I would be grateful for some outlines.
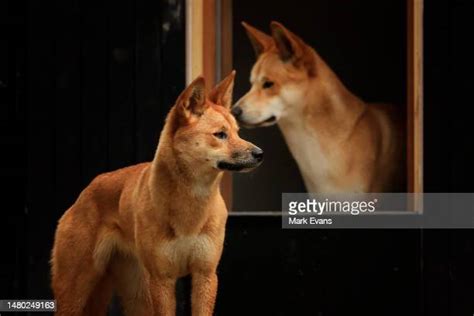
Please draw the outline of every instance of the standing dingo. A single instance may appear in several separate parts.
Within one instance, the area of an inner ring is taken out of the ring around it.
[[[177,278],[190,274],[192,278],[192,315],[212,315],[217,289],[216,269],[222,253],[227,212],[219,187],[224,170],[239,171],[251,170],[259,165],[263,158],[262,150],[238,136],[238,126],[230,111],[234,72],[206,96],[203,77],[196,79],[182,93],[168,115],[159,142],[155,157],[151,163],[144,163],[99,175],[82,192],[75,203],[62,216],[57,227],[52,255],[52,286],[57,305],[57,316],[90,316],[105,315],[113,291],[120,297],[125,314],[133,316],[174,315],[176,307],[175,296],[175,285]]]

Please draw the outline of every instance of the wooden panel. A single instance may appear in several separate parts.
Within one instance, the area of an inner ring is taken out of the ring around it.
[[[136,86],[135,103],[136,101],[136,153],[138,161],[150,161],[153,157],[158,142],[159,134],[163,126],[166,105],[160,103],[161,97],[164,90],[163,88],[162,75],[160,71],[160,65],[162,57],[162,50],[158,48],[162,40],[160,29],[163,22],[160,15],[161,9],[159,1],[136,0],[136,14],[139,18],[136,22],[136,62],[135,66]]]
[[[161,105],[161,112],[163,116],[167,115],[169,110],[174,104],[177,98],[184,88],[185,84],[186,68],[186,43],[185,28],[186,28],[184,0],[180,0],[175,2],[165,2],[167,5],[162,7],[162,11],[161,18],[164,24],[169,25],[169,29],[161,30],[162,38],[160,43],[161,49],[161,56],[159,73],[161,77],[160,87]]]
[[[423,0],[407,0],[407,18],[408,24],[407,29],[408,33],[407,36],[408,40],[407,59],[408,74],[407,83],[407,136],[408,192],[423,192]]]
[[[85,187],[93,178],[107,170],[108,160],[108,112],[109,108],[108,99],[108,27],[107,8],[105,0],[96,0],[94,6],[84,5],[82,12],[83,25],[82,30],[82,78],[81,82],[82,108],[81,120],[82,132],[81,136],[82,156],[82,175],[81,188]]]
[[[25,8],[18,6],[27,19],[26,30],[19,30],[15,38],[26,45],[27,56],[17,55],[17,60],[26,59],[27,77],[26,88],[27,164],[25,168],[17,161],[19,170],[27,169],[26,200],[18,196],[17,214],[5,218],[4,225],[16,233],[4,234],[16,240],[5,251],[15,250],[8,262],[15,262],[16,268],[3,269],[14,275],[16,284],[8,289],[4,297],[35,298],[52,298],[50,287],[49,262],[54,233],[58,219],[77,197],[79,193],[92,178],[104,171],[134,163],[136,159],[147,160],[154,152],[165,115],[184,85],[184,20],[182,14],[178,17],[179,25],[164,40],[162,19],[163,14],[175,17],[176,12],[166,11],[167,1],[130,0],[118,2],[99,0],[93,4],[74,0],[55,0],[42,2],[24,1]],[[23,107],[13,107],[6,112],[19,116],[26,111]],[[22,189],[10,181],[10,190],[23,193]],[[18,88],[17,101],[25,97],[25,89]],[[137,117],[135,102],[140,103],[140,121]],[[7,22],[17,27],[21,21],[13,19]],[[12,287],[16,292],[20,286],[24,291],[20,294],[12,295]],[[182,1],[176,1],[174,6],[184,8]],[[8,61],[8,69],[13,71],[13,62]],[[9,172],[15,172],[16,165],[10,165]],[[137,77],[140,81],[140,91],[136,89]],[[136,50],[141,54],[136,58]],[[143,123],[143,128],[136,126]]]
[[[203,27],[203,10],[204,0],[187,0],[186,3],[186,84],[189,84],[196,77],[203,74],[204,70],[203,59],[203,35],[204,31]]]
[[[136,5],[136,33],[136,62],[135,66],[136,86],[135,96],[136,104],[136,152],[138,161],[148,161],[152,159],[156,149],[160,133],[163,127],[165,118],[169,110],[184,87],[185,69],[185,39],[184,30],[185,26],[183,1],[172,2],[137,0]]]
[[[113,170],[133,164],[136,161],[135,156],[135,139],[134,135],[135,123],[134,116],[135,118],[135,5],[133,0],[125,0],[123,1],[108,1],[107,10],[109,17],[109,32],[110,43],[108,55],[109,61],[109,156],[109,169]]]
[[[81,31],[82,25],[80,8],[79,4],[71,1],[56,0],[57,23],[62,26],[56,29],[55,76],[55,95],[52,99],[52,104],[55,108],[55,164],[55,210],[58,217],[72,204],[82,188],[80,187],[81,179],[81,90],[82,73],[81,46],[82,36]]]
[[[54,212],[54,176],[55,172],[54,141],[54,91],[55,87],[54,76],[55,62],[52,58],[55,54],[55,20],[53,14],[55,7],[53,2],[37,2],[33,1],[29,3],[27,15],[27,39],[28,43],[27,62],[28,73],[27,86],[27,111],[28,137],[27,168],[28,172],[26,210],[28,218],[26,234],[27,240],[28,261],[24,262],[28,277],[27,284],[26,297],[50,297],[49,282],[49,252],[55,224],[57,219],[53,216]]]
[[[215,0],[204,0],[203,3],[203,38],[202,47],[203,55],[202,57],[203,69],[202,73],[206,79],[206,84],[209,89],[215,85],[217,80],[216,75],[216,35],[217,31],[216,18],[216,5]]]
[[[232,43],[233,35],[232,37],[233,32],[232,23],[233,25],[232,16],[232,0],[220,0],[221,5],[220,16],[221,19],[220,24],[221,28],[220,33],[220,51],[221,55],[220,59],[221,63],[220,67],[221,69],[221,77],[223,77],[230,73],[233,69],[232,60],[233,56],[232,54],[233,50]]]
[[[25,98],[25,55],[27,47],[25,41],[26,27],[24,1],[6,2],[0,6],[0,141],[0,146],[2,153],[0,160],[0,180],[3,184],[2,189],[2,220],[0,220],[0,237],[2,249],[2,260],[0,260],[0,297],[24,297],[26,293],[26,275],[24,271],[25,265],[20,263],[24,263],[27,257],[26,243],[27,239],[26,230],[26,214],[24,209],[26,178],[26,159]]]

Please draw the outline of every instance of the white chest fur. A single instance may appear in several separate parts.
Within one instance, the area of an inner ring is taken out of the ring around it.
[[[291,126],[280,126],[286,142],[288,145],[290,150],[298,165],[308,192],[314,192],[327,191],[329,168],[329,161],[327,156],[321,148],[320,144],[317,138],[304,128],[304,126],[293,125]]]
[[[177,276],[182,276],[191,272],[190,270],[192,266],[197,266],[200,268],[205,268],[207,264],[212,264],[217,253],[216,245],[214,243],[207,235],[202,234],[198,235],[180,236],[163,244],[158,250],[158,255],[161,269]]]

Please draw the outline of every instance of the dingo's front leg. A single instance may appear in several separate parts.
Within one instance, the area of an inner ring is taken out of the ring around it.
[[[163,277],[153,279],[151,282],[151,292],[154,312],[154,316],[174,316],[176,313],[176,302],[175,293],[176,279],[173,278]]]
[[[217,276],[214,272],[210,273],[196,273],[192,275],[192,316],[208,316],[212,315],[214,307],[216,296],[218,281]]]

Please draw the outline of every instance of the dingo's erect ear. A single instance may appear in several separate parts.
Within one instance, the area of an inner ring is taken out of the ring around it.
[[[290,31],[279,22],[271,21],[272,36],[274,40],[280,57],[283,62],[291,61],[296,67],[304,67],[310,76],[316,76],[316,59],[310,47],[299,37]]]
[[[205,85],[205,81],[203,77],[199,76],[189,84],[187,88],[182,92],[177,101],[177,106],[181,108],[184,112],[185,116],[188,117],[191,115],[195,115],[200,116],[205,110],[207,106],[206,102]]]
[[[233,87],[234,87],[235,70],[234,70],[218,84],[215,86],[209,94],[209,100],[216,104],[221,105],[229,109],[231,108],[232,102]]]
[[[262,53],[268,49],[269,49],[273,42],[273,41],[272,37],[262,32],[251,26],[245,22],[242,22],[242,24],[245,29],[254,49],[257,57]]]
[[[299,58],[303,55],[304,51],[304,42],[297,36],[287,29],[279,22],[271,21],[272,36],[276,44],[280,56],[283,61],[287,61],[293,58]]]

